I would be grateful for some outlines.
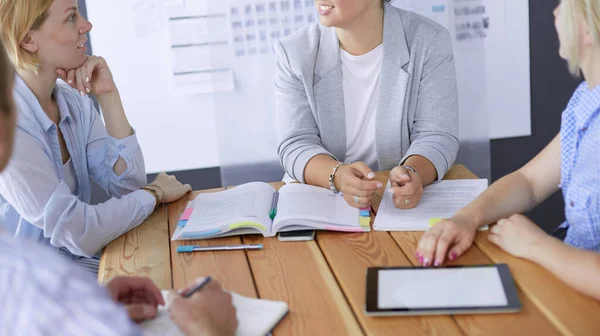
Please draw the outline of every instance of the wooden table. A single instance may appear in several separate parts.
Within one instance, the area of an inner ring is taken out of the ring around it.
[[[462,265],[496,263],[508,263],[517,283],[523,310],[517,314],[439,316],[411,317],[369,317],[364,314],[366,268],[373,266],[403,266],[418,265],[414,254],[422,232],[374,232],[352,234],[333,232],[318,232],[316,240],[309,242],[280,242],[276,239],[259,236],[231,237],[198,241],[170,241],[170,237],[187,202],[200,193],[222,190],[215,189],[191,193],[188,197],[157,211],[141,225],[111,243],[105,248],[100,262],[99,281],[103,283],[117,275],[148,276],[163,289],[182,288],[200,276],[209,275],[221,282],[224,288],[246,296],[285,301],[289,304],[290,313],[275,330],[275,335],[545,335],[600,335],[600,303],[574,291],[544,269],[530,262],[509,255],[488,242],[486,232],[479,232],[475,244],[463,257],[450,264]],[[177,246],[194,244],[209,245],[240,244],[241,243],[261,243],[265,245],[264,250],[246,251],[226,251],[180,254],[176,253]],[[477,178],[467,168],[457,165],[449,172],[445,179],[462,179]],[[383,190],[379,190],[374,200],[374,214],[378,208]],[[377,173],[377,180],[387,182],[387,172]]]

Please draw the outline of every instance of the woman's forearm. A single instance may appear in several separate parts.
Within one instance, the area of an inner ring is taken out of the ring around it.
[[[98,102],[102,111],[108,134],[114,138],[121,140],[133,134],[132,128],[127,119],[118,90],[113,92],[97,97]]]
[[[427,186],[437,180],[437,173],[436,169],[434,165],[431,161],[424,157],[419,155],[412,155],[404,162],[403,166],[410,166],[414,168],[417,172],[422,182],[423,186]]]
[[[530,254],[527,258],[532,261],[547,269],[571,287],[597,300],[600,300],[600,282],[594,279],[600,279],[600,254],[595,252],[582,250],[575,248],[563,243],[552,236],[547,236],[537,244],[532,246]]]
[[[472,224],[475,228],[496,222],[500,219],[509,217],[514,214],[527,212],[533,208],[536,204],[535,198],[531,187],[528,181],[520,171],[518,171],[504,177],[493,184],[487,189],[469,205],[462,209],[455,215],[467,222]]]
[[[118,90],[114,90],[116,91],[97,97],[98,102],[102,111],[106,127],[107,133],[112,137],[120,140],[130,136],[133,134],[133,130],[127,119]],[[124,173],[127,168],[127,164],[123,158],[119,158],[113,167],[115,174],[120,175]]]
[[[325,188],[329,188],[329,177],[334,167],[339,163],[329,155],[318,155],[309,160],[309,161],[305,168],[304,175],[305,182],[308,184]]]

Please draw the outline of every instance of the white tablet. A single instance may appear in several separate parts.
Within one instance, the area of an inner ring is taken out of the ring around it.
[[[388,268],[369,268],[367,272],[366,311],[367,315],[439,315],[462,314],[503,313],[517,312],[521,310],[521,306],[512,276],[506,263],[496,265],[462,266],[435,268],[398,267]]]

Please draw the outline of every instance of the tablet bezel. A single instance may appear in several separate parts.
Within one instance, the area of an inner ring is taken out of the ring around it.
[[[372,267],[367,269],[366,280],[366,298],[365,311],[367,315],[374,316],[397,315],[439,315],[472,314],[507,313],[519,312],[521,309],[521,305],[514,280],[507,264],[499,264],[491,265],[480,265],[448,266],[436,268],[430,267],[415,267],[411,266],[399,267]],[[468,268],[489,268],[492,267],[496,268],[500,276],[502,284],[508,303],[506,306],[480,307],[460,307],[406,308],[390,308],[382,309],[378,307],[378,277],[380,271],[393,270],[420,270],[443,269]]]

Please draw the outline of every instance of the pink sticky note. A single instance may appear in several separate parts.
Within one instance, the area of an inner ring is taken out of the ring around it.
[[[181,220],[189,220],[193,211],[193,208],[187,208],[183,213],[180,219]]]

